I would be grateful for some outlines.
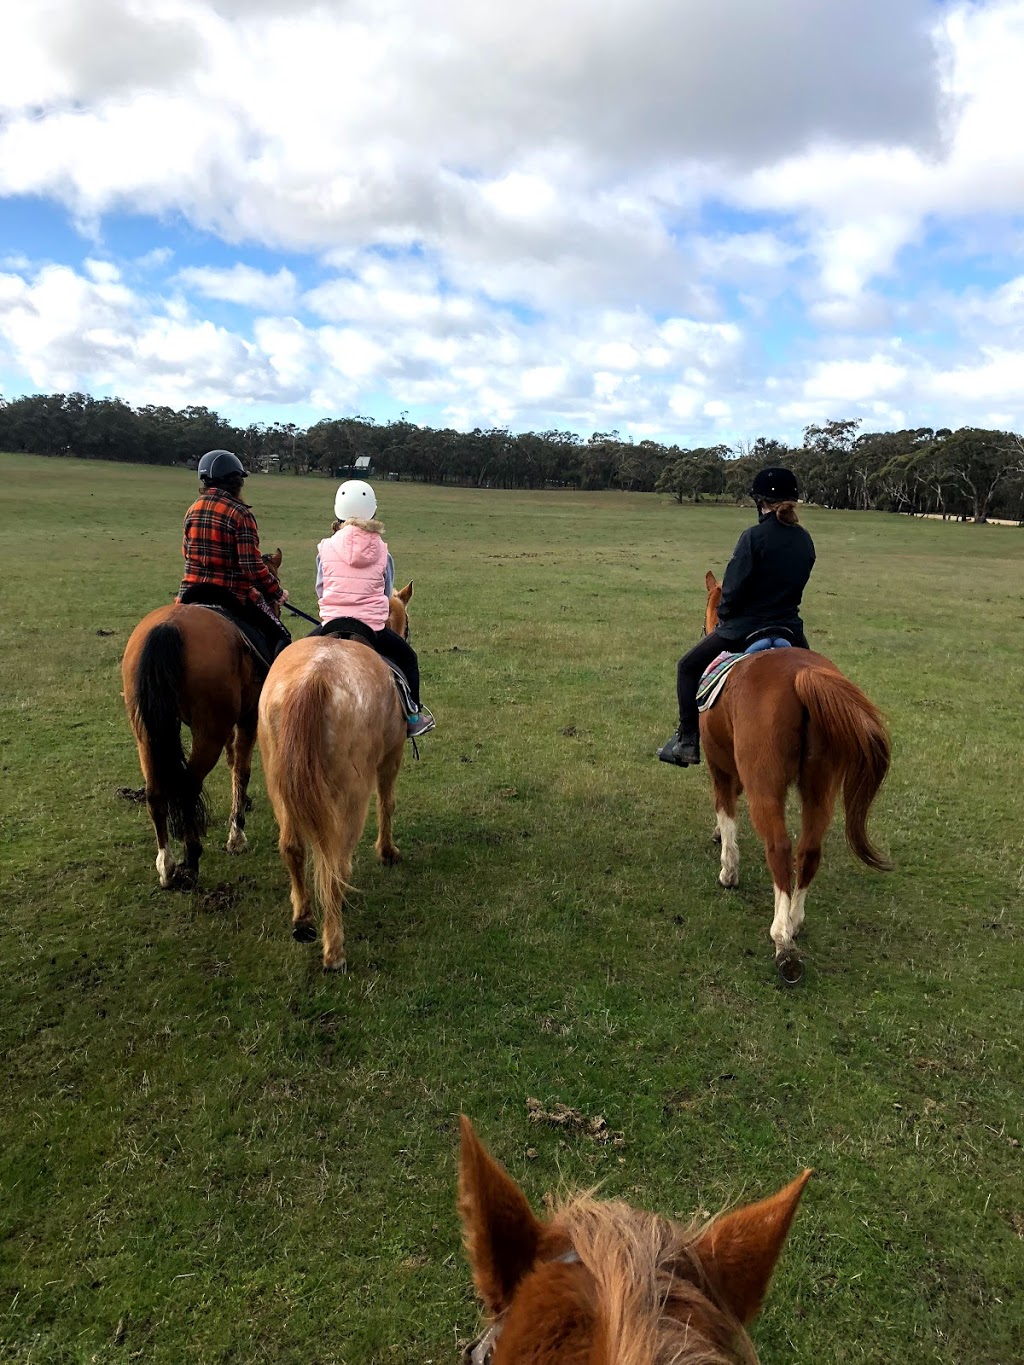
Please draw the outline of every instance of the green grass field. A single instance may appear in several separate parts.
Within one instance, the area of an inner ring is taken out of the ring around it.
[[[324,977],[318,950],[290,940],[285,876],[257,762],[246,858],[224,853],[229,785],[222,765],[209,785],[215,821],[197,894],[159,891],[146,809],[114,794],[141,781],[119,690],[119,658],[134,623],[178,586],[181,517],[196,485],[186,472],[2,456],[0,535],[5,577],[0,705],[3,925],[0,1025],[5,1080],[0,1111],[0,1360],[23,1362],[451,1362],[478,1319],[454,1216],[457,1114],[464,1110],[538,1205],[546,1191],[601,1182],[604,1192],[677,1217],[768,1193],[809,1165],[816,1171],[754,1337],[765,1362],[1010,1362],[1024,1360],[1024,823],[1022,819],[1024,547],[1021,531],[807,509],[819,559],[804,605],[810,638],[887,711],[895,761],[871,825],[897,866],[887,877],[853,864],[836,823],[808,904],[806,981],[795,992],[777,988],[770,942],[771,881],[744,816],[741,890],[719,891],[708,774],[658,765],[652,754],[674,724],[674,661],[701,630],[704,570],[721,571],[749,510],[677,507],[650,496],[483,492],[382,484],[382,509],[401,582],[414,578],[413,633],[438,728],[401,774],[395,829],[404,864],[380,869],[365,839],[348,923],[348,977]],[[249,481],[265,548],[284,548],[283,578],[296,604],[312,609],[313,543],[329,529],[333,484],[284,476]],[[528,1123],[527,1096],[604,1116],[625,1145],[601,1144]]]

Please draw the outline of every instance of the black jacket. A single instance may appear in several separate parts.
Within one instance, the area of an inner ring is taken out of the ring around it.
[[[782,627],[802,631],[803,625],[799,612],[801,598],[815,561],[815,552],[812,538],[801,525],[790,526],[779,523],[773,511],[760,515],[758,524],[747,529],[740,537],[725,572],[719,614],[719,630],[732,640],[740,640],[767,626]]]

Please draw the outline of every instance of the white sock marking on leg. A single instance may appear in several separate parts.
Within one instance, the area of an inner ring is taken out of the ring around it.
[[[721,886],[732,887],[739,884],[739,856],[736,820],[720,811],[717,814],[718,829],[721,835],[721,870],[719,879]]]

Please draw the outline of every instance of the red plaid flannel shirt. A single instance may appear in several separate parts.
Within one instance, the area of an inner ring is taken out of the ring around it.
[[[263,598],[275,603],[282,598],[282,588],[276,577],[260,558],[257,523],[249,507],[220,488],[210,487],[204,491],[188,510],[185,517],[183,549],[185,570],[178,596],[188,587],[201,583],[221,586],[241,599],[260,604]]]

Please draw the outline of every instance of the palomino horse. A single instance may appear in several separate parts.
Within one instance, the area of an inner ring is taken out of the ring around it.
[[[619,1202],[600,1203],[586,1195],[564,1203],[547,1223],[536,1218],[521,1190],[487,1152],[467,1119],[462,1117],[459,1203],[466,1247],[476,1287],[493,1324],[463,1355],[469,1365],[659,1365],[756,1365],[757,1358],[745,1327],[759,1310],[810,1171],[765,1200],[719,1216],[706,1225],[685,1227]]]
[[[397,863],[400,854],[391,837],[396,785],[407,735],[407,721],[390,668],[374,650],[356,641],[314,635],[294,643],[277,658],[267,678],[259,704],[259,736],[266,786],[280,831],[279,848],[290,878],[293,938],[304,943],[317,939],[306,869],[308,851],[312,853],[314,893],[321,909],[324,970],[346,969],[342,915],[354,854],[365,824],[371,794],[376,787],[378,820],[377,855],[386,864]],[[391,598],[388,626],[408,639],[407,605],[414,590],[411,582]]]
[[[739,872],[736,814],[739,795],[745,791],[752,821],[763,842],[774,885],[775,913],[770,931],[780,975],[788,985],[799,981],[804,971],[793,942],[804,921],[806,894],[820,864],[822,840],[831,822],[839,789],[843,792],[846,840],[854,855],[874,870],[889,870],[891,865],[871,843],[866,824],[869,809],[890,767],[890,739],[880,711],[831,661],[810,650],[790,648],[769,650],[745,658],[734,667],[717,702],[700,719],[701,738],[712,777],[721,853],[720,885],[737,887]],[[785,820],[787,791],[796,784],[803,816],[794,877],[793,851]],[[708,633],[717,625],[721,586],[708,571],[705,628]]]
[[[148,807],[157,839],[156,866],[162,888],[195,885],[209,816],[203,792],[203,783],[224,750],[232,773],[232,807],[226,851],[238,854],[246,851],[245,818],[252,752],[256,737],[258,700],[263,673],[242,633],[220,612],[195,604],[158,607],[142,619],[129,638],[122,662],[123,696],[137,742]],[[179,869],[168,845],[168,834],[183,841],[184,862]],[[186,761],[181,740],[182,723],[192,731],[191,753]],[[281,565],[281,549],[262,557],[275,574]]]

